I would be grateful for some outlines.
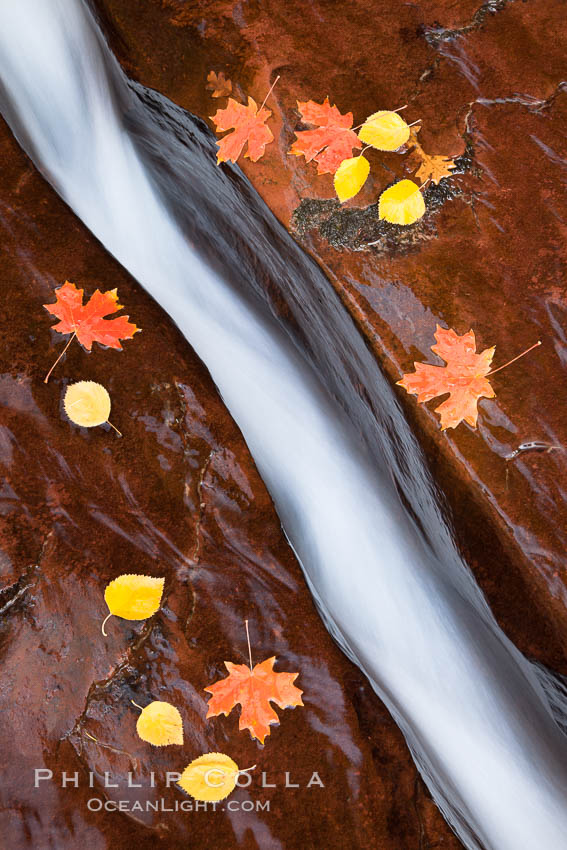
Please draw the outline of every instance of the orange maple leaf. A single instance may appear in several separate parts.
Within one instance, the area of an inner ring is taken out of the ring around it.
[[[130,339],[140,329],[134,324],[129,322],[129,316],[121,316],[110,320],[104,317],[123,308],[119,303],[116,289],[102,293],[97,289],[87,303],[83,306],[83,291],[67,280],[64,285],[55,290],[56,302],[43,305],[47,311],[61,320],[52,328],[61,334],[72,333],[71,337],[43,381],[48,384],[49,377],[75,337],[87,350],[91,351],[93,340],[112,348],[121,349],[120,340]]]
[[[90,351],[94,341],[111,348],[123,349],[119,341],[131,338],[139,330],[135,324],[129,322],[129,315],[110,319],[103,318],[123,308],[119,303],[116,289],[102,293],[97,289],[85,305],[83,305],[83,291],[67,280],[64,285],[55,290],[56,302],[43,305],[50,313],[61,320],[52,328],[61,334],[74,333],[81,344]]]
[[[477,403],[481,397],[491,398],[496,395],[486,376],[490,371],[495,347],[486,349],[480,354],[476,353],[475,335],[472,330],[460,337],[453,329],[445,329],[437,325],[435,336],[437,343],[430,348],[447,362],[444,367],[414,362],[415,372],[403,376],[402,380],[397,382],[410,393],[417,394],[417,402],[425,402],[449,392],[449,398],[435,409],[440,414],[442,430],[455,427],[463,420],[476,428],[478,414]]]
[[[217,163],[230,160],[236,162],[246,142],[248,142],[248,149],[245,155],[254,162],[263,156],[267,144],[273,141],[273,135],[270,129],[264,123],[272,114],[270,110],[262,106],[259,110],[253,98],[248,96],[248,105],[240,104],[232,98],[228,98],[228,106],[224,109],[219,109],[211,119],[217,126],[217,132],[223,132],[232,129],[233,131],[218,141]]]
[[[298,108],[304,123],[319,125],[315,130],[296,131],[297,138],[288,153],[299,156],[303,154],[308,162],[314,159],[318,164],[318,174],[329,173],[334,174],[343,160],[352,157],[352,149],[362,149],[362,143],[352,128],[353,116],[351,112],[342,115],[335,105],[331,106],[328,96],[321,105],[311,100],[306,102],[298,102]]]
[[[223,714],[228,715],[237,704],[241,705],[239,729],[249,729],[252,737],[258,739],[263,744],[266,736],[270,734],[270,725],[279,723],[278,716],[272,707],[270,701],[282,708],[302,706],[302,691],[292,684],[299,673],[277,673],[272,668],[277,657],[274,656],[254,666],[253,670],[245,665],[224,662],[230,675],[204,689],[213,695],[208,706],[207,718]]]

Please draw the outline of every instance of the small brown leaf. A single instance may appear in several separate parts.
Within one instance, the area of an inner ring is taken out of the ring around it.
[[[408,148],[412,150],[411,158],[412,162],[416,161],[412,168],[417,168],[417,162],[420,163],[415,174],[416,179],[422,184],[431,179],[434,184],[438,185],[441,179],[452,175],[452,170],[457,166],[453,159],[442,155],[430,155],[425,152],[417,138],[421,126],[419,124],[411,128],[410,137],[408,143]]]
[[[435,155],[430,155],[423,153],[422,162],[419,168],[415,173],[415,177],[422,183],[430,179],[434,183],[438,185],[441,179],[452,175],[452,171],[456,166],[455,162],[448,157]]]
[[[232,81],[226,77],[223,71],[219,71],[218,76],[216,72],[211,70],[207,77],[208,82],[205,88],[213,93],[210,95],[215,98],[224,97],[228,97],[232,92]]]

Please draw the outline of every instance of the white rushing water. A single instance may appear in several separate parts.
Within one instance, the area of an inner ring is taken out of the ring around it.
[[[173,318],[208,367],[230,411],[243,432],[328,625],[352,658],[360,665],[400,725],[438,804],[468,847],[501,850],[560,850],[567,845],[567,741],[553,718],[542,679],[498,629],[457,554],[445,570],[421,541],[391,491],[382,487],[349,420],[274,321],[266,320],[203,262],[188,243],[164,203],[118,113],[114,85],[127,85],[81,0],[0,0],[0,75],[4,113],[23,146],[79,217]],[[422,464],[418,452],[408,463]]]

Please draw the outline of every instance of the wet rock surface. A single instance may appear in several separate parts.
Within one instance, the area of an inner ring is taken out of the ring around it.
[[[105,0],[96,4],[111,45],[128,73],[201,117],[211,116],[224,101],[211,98],[205,84],[209,70],[224,71],[239,90],[261,102],[277,74],[282,75],[267,105],[273,110],[274,141],[258,163],[239,163],[270,207],[322,266],[393,384],[418,360],[440,363],[430,351],[437,322],[461,333],[475,329],[479,350],[496,344],[495,368],[541,338],[543,346],[493,379],[496,399],[481,401],[478,430],[463,424],[454,431],[440,432],[434,402],[424,407],[399,389],[399,398],[420,440],[454,517],[459,542],[505,631],[526,654],[565,674],[567,670],[564,473],[566,469],[565,382],[565,114],[566,110],[564,8],[560,0],[451,3],[442,0],[400,5],[383,0],[349,5],[327,2],[196,2],[156,0],[141,7],[132,0]],[[360,195],[339,209],[329,175],[317,177],[316,166],[287,153],[299,123],[295,101],[328,97],[343,111],[353,111],[355,126],[376,109],[403,106],[408,121],[422,120],[420,141],[427,152],[458,158],[460,172],[428,191],[429,210],[424,220],[412,228],[385,227],[376,220],[376,198],[395,177],[407,176],[407,157],[370,151],[371,177]]]
[[[0,138],[3,167],[0,213],[2,232],[0,446],[2,469],[0,601],[0,701],[6,721],[0,733],[2,775],[0,829],[6,847],[108,848],[247,847],[361,847],[402,848],[459,846],[424,789],[398,729],[359,671],[339,651],[324,628],[242,437],[225,409],[204,367],[168,318],[86,230],[38,174],[2,124]],[[263,749],[238,727],[238,711],[207,721],[205,686],[225,675],[223,661],[248,662],[244,620],[249,619],[254,661],[277,655],[276,670],[298,671],[306,707],[282,712]],[[87,291],[116,288],[128,314],[142,330],[118,352],[95,345],[89,355],[74,341],[47,385],[42,380],[65,343],[42,305],[53,300],[53,290],[68,278]],[[232,801],[270,803],[270,811],[174,811],[175,805],[190,798],[174,787],[164,788],[166,771],[177,771],[206,750],[227,752],[242,768],[257,764],[250,787],[235,790]],[[101,635],[105,584],[125,571],[166,577],[161,611],[145,622],[110,619],[107,639]],[[111,420],[125,435],[120,439],[110,428],[80,429],[68,423],[61,409],[65,385],[83,378],[106,385],[112,399]],[[184,722],[185,742],[181,747],[152,748],[136,736],[137,708],[156,698],[178,706]],[[90,801],[158,802],[160,811],[89,811]],[[53,778],[34,787],[34,769],[52,770]],[[306,787],[316,770],[325,786]],[[273,787],[262,788],[262,772]]]
[[[459,846],[428,797],[397,729],[362,677],[327,637],[245,446],[204,369],[166,317],[89,235],[34,171],[4,128],[2,204],[2,428],[0,442],[5,468],[2,521],[2,699],[17,723],[2,732],[3,806],[0,823],[8,847],[70,847],[194,846],[327,847],[362,846],[425,848]],[[282,76],[270,101],[275,139],[260,162],[241,165],[274,212],[321,264],[393,384],[418,358],[436,362],[430,350],[437,321],[462,333],[474,327],[480,348],[495,345],[497,366],[540,338],[544,346],[494,380],[497,399],[481,401],[479,428],[440,433],[436,415],[399,389],[399,399],[418,434],[453,515],[462,548],[505,630],[525,653],[566,673],[564,445],[565,195],[564,5],[559,0],[492,2],[355,3],[209,2],[106,0],[96,3],[112,47],[128,73],[204,119],[223,105],[204,88],[209,69],[221,70],[260,103],[277,73]],[[395,176],[405,176],[406,158],[372,153],[371,179],[359,197],[338,210],[330,178],[287,152],[299,122],[295,101],[328,96],[359,122],[376,109],[407,106],[408,120],[422,119],[421,141],[428,152],[472,158],[463,173],[444,181],[443,194],[416,228],[384,228],[376,220],[375,200]],[[227,751],[242,767],[257,763],[277,789],[241,789],[234,799],[271,799],[273,812],[161,813],[157,815],[88,813],[88,798],[184,799],[179,791],[103,789],[103,772],[148,783],[150,771],[176,770],[207,749]],[[237,729],[238,713],[206,722],[205,685],[223,675],[223,659],[246,662],[244,619],[250,618],[255,660],[277,653],[283,670],[299,670],[306,708],[285,712],[263,751]],[[74,344],[46,388],[41,379],[63,346],[41,306],[67,277],[90,291],[116,287],[131,317],[144,331],[118,353],[96,348],[90,357]],[[167,576],[163,611],[145,625],[110,620],[108,641],[100,636],[105,583],[125,570]],[[60,401],[66,381],[87,377],[107,385],[113,400],[113,421],[125,434],[122,440],[106,430],[78,431],[63,420]],[[184,748],[148,749],[135,736],[136,708],[151,698],[167,698],[181,709],[187,734]],[[287,769],[302,787],[318,769],[326,789],[283,789]],[[52,768],[55,780],[33,789],[33,767]],[[61,771],[79,772],[80,787],[61,789]]]

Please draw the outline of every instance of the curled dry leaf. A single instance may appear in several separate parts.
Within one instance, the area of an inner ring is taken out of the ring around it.
[[[202,801],[219,801],[226,798],[234,789],[239,771],[237,764],[225,754],[215,752],[205,754],[193,760],[184,770],[178,782],[179,786],[195,799]]]
[[[421,129],[419,125],[411,128],[410,145],[413,149],[412,158],[416,158],[420,164],[414,176],[423,184],[430,179],[437,185],[441,179],[452,176],[452,171],[456,166],[454,160],[448,157],[440,155],[430,155],[426,153],[416,137]]]
[[[83,427],[95,427],[108,422],[111,408],[111,401],[108,391],[101,385],[92,381],[81,381],[68,386],[66,390],[63,403],[66,414],[73,423]]]
[[[439,184],[440,180],[446,177],[452,176],[452,171],[456,166],[454,160],[444,156],[431,156],[425,153],[423,160],[418,170],[416,171],[415,176],[422,184],[430,179],[434,184]]]
[[[367,159],[361,155],[343,160],[336,172],[334,178],[334,184],[335,190],[340,201],[342,203],[355,196],[362,188],[368,177],[370,169],[370,165]]]
[[[239,729],[249,729],[251,736],[257,739],[263,744],[266,736],[270,734],[270,724],[280,723],[278,716],[269,703],[274,702],[282,709],[304,705],[301,698],[303,692],[293,684],[299,673],[278,673],[273,670],[275,656],[254,666],[253,671],[245,665],[238,665],[225,661],[229,676],[205,688],[212,696],[208,708],[207,718],[222,714],[228,715],[237,704],[241,705]]]
[[[418,402],[422,403],[449,392],[449,398],[436,408],[436,412],[440,414],[442,430],[455,427],[464,420],[474,428],[477,424],[478,411],[477,404],[481,397],[491,398],[496,395],[486,376],[490,371],[495,347],[487,348],[480,354],[476,353],[475,335],[472,330],[460,336],[452,329],[445,329],[437,325],[435,336],[437,342],[430,349],[446,361],[447,366],[437,366],[415,362],[415,373],[405,374],[399,384],[410,393],[416,394]]]
[[[214,98],[227,97],[232,93],[232,81],[226,77],[222,70],[218,74],[212,70],[208,73],[206,89],[212,92],[211,96]]]
[[[159,701],[154,701],[143,708],[136,725],[137,733],[141,739],[155,746],[165,746],[173,744],[183,745],[183,727],[181,715],[176,707],[167,702]]]
[[[410,127],[397,112],[383,110],[375,113],[367,118],[359,131],[359,138],[366,144],[383,151],[395,151],[407,142],[410,137]]]
[[[133,620],[139,620],[148,618],[157,612],[160,606],[165,578],[156,578],[144,575],[134,574],[123,574],[109,583],[105,590],[105,600],[110,612],[105,619],[102,625],[103,634],[107,636],[104,627],[110,616],[117,616],[124,619]]]
[[[247,105],[239,103],[230,97],[226,109],[219,109],[211,119],[216,125],[217,132],[232,131],[218,141],[217,163],[228,161],[236,162],[247,141],[248,145],[246,156],[255,162],[263,156],[267,144],[273,141],[273,134],[265,123],[272,113],[269,109],[262,107],[258,110],[257,103],[249,96]]]
[[[353,116],[351,112],[342,115],[335,105],[331,106],[328,96],[323,103],[319,104],[311,100],[297,103],[302,120],[306,124],[318,125],[316,129],[300,131],[296,131],[296,140],[288,153],[299,156],[304,155],[308,162],[314,159],[318,164],[318,174],[329,173],[334,174],[344,160],[351,157],[353,149],[362,149],[362,144],[356,133],[352,130]]]
[[[425,202],[419,186],[410,180],[404,179],[391,186],[382,193],[379,200],[379,218],[395,224],[404,225],[412,224],[422,217],[425,211]]]

